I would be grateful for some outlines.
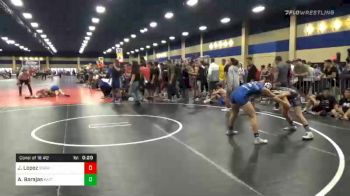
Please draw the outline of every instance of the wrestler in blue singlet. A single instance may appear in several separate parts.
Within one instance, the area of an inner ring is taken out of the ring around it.
[[[54,85],[52,86],[51,86],[50,90],[53,91],[58,91],[60,89],[58,85]]]
[[[249,97],[255,95],[259,95],[261,94],[263,89],[264,89],[264,83],[262,82],[249,82],[251,83],[244,84],[236,89],[235,91],[231,93],[230,97],[231,101],[233,104],[237,104],[241,106],[245,105],[249,100]]]

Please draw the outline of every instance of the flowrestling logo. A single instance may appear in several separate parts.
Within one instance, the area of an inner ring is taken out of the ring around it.
[[[285,15],[290,16],[290,15],[303,16],[314,16],[319,15],[323,16],[327,15],[331,15],[331,16],[335,14],[335,11],[333,10],[284,10],[285,14]]]

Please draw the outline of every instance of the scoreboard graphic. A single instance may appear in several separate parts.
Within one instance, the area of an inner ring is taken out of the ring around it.
[[[97,186],[97,154],[16,154],[16,186]]]

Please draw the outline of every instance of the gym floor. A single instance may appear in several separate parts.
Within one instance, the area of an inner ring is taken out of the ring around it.
[[[231,137],[225,136],[225,114],[219,107],[179,103],[175,104],[160,103],[150,104],[142,104],[139,108],[125,101],[122,105],[110,104],[100,98],[102,93],[90,90],[75,82],[74,78],[64,76],[61,80],[57,79],[44,81],[34,80],[32,85],[37,89],[47,87],[51,84],[59,84],[71,97],[64,97],[39,100],[26,100],[18,97],[15,80],[0,80],[0,114],[1,136],[0,195],[71,196],[108,196],[112,195],[125,196],[190,196],[210,196],[255,195],[280,196],[339,195],[346,195],[350,190],[350,175],[348,158],[350,154],[349,142],[350,138],[349,123],[328,118],[324,119],[307,116],[315,133],[315,140],[306,142],[301,140],[304,131],[301,126],[296,132],[284,132],[285,122],[278,113],[272,113],[269,107],[259,106],[260,111],[258,117],[263,131],[262,136],[270,140],[268,145],[255,146],[247,117],[244,113],[240,114],[237,124],[238,135]],[[15,187],[15,153],[97,153],[98,175],[98,187]],[[24,87],[24,96],[29,92]]]

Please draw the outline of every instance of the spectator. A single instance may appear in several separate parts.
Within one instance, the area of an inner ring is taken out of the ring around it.
[[[301,78],[301,79],[309,74],[308,69],[308,67],[304,64],[303,63],[301,59],[297,59],[293,61],[293,66],[294,64],[293,70],[293,74],[294,76],[299,78],[300,76]]]
[[[226,76],[225,71],[226,59],[222,59],[222,61],[220,65],[219,66],[219,80],[220,82],[224,82],[226,77],[224,76]]]
[[[173,101],[174,101],[174,96],[175,96],[177,92],[176,91],[176,78],[177,80],[176,72],[176,68],[175,64],[171,63],[168,59],[167,66],[168,64],[168,74],[169,80],[167,90],[168,100]]]
[[[201,61],[199,65],[198,76],[197,81],[201,82],[200,83],[200,87],[202,95],[204,94],[204,92],[208,93],[208,89],[207,72],[208,70],[203,61]]]
[[[276,77],[274,75],[276,71],[274,67],[271,66],[271,64],[268,64],[267,69],[268,75],[266,79],[267,82],[273,83],[275,80],[274,78]]]
[[[41,74],[42,74],[42,78],[40,79],[45,80],[47,79],[47,74],[46,70],[43,70]]]
[[[178,62],[175,67],[175,73],[176,87],[175,85],[176,89],[176,95],[179,100],[180,98],[180,92],[179,85],[181,81],[182,75],[181,77],[182,71],[182,69],[180,64]]]
[[[161,82],[161,88],[160,92],[162,92],[164,89],[165,88],[168,86],[169,76],[168,72],[168,68],[167,64],[163,64],[163,62],[160,67]]]
[[[342,99],[340,100],[338,105],[337,105],[332,113],[334,113],[336,118],[347,120],[349,120],[350,118],[350,88],[349,88],[344,91],[344,95]]]
[[[112,91],[113,103],[118,104],[122,103],[121,102],[120,90],[121,86],[121,69],[120,64],[118,60],[116,60],[116,61],[113,65],[112,72],[111,70],[112,82]]]
[[[308,94],[307,90],[305,87],[304,78],[308,76],[309,74],[309,70],[307,65],[303,63],[304,62],[300,59],[297,59],[293,61],[294,68],[293,71],[293,75],[296,79],[297,77],[297,82],[294,84],[298,90],[300,90],[304,95]]]
[[[334,115],[334,110],[337,103],[335,97],[331,96],[329,90],[330,89],[324,89],[321,94],[320,94],[316,96],[314,95],[310,96],[309,100],[304,111],[308,112],[309,108],[312,107],[310,112],[309,113],[322,116],[326,116],[331,113]]]
[[[256,79],[257,71],[258,71],[256,67],[253,63],[253,61],[252,57],[248,57],[247,60],[247,65],[248,63],[247,70],[248,70],[247,77],[247,82],[255,81]]]
[[[288,87],[289,85],[290,77],[289,73],[291,72],[291,69],[289,64],[283,62],[281,56],[276,56],[275,59],[276,68],[275,77],[273,78],[277,79],[275,81],[276,86],[281,87]]]
[[[199,66],[200,65],[196,62],[191,61],[190,64],[189,68],[188,66],[188,70],[190,77],[190,83],[193,93],[193,98],[195,101],[199,101],[199,89],[197,81]]]
[[[231,65],[230,61],[227,61],[225,58],[225,64],[226,62],[224,69],[225,80],[224,83],[226,86],[227,80],[226,82],[227,78],[228,70]]]
[[[181,93],[183,99],[188,98],[188,92],[191,87],[190,84],[190,77],[188,69],[189,65],[188,67],[187,63],[183,63],[181,69],[182,67],[181,72],[181,79],[179,85],[179,86],[181,90]]]
[[[240,62],[239,65],[239,70],[238,68],[239,73],[239,77],[240,85],[244,84],[245,82],[246,74],[246,70],[244,69],[242,64]]]
[[[275,82],[274,80],[275,86],[276,87],[289,87],[290,75],[291,69],[289,64],[283,62],[281,56],[276,56],[275,59],[274,63],[276,64],[276,70],[274,74]],[[276,111],[279,110],[279,104],[277,101],[274,108],[272,109]],[[272,68],[271,69],[272,71]]]
[[[237,59],[231,57],[229,65],[230,64],[226,78],[226,90],[227,94],[225,102],[227,107],[228,108],[232,107],[228,104],[230,104],[230,98],[231,92],[233,92],[236,88],[240,86],[239,75],[239,63]],[[226,111],[228,110],[223,110]]]
[[[219,64],[218,66],[215,62],[215,60],[213,57],[211,60],[211,64],[209,65],[208,72],[209,89],[210,93],[211,95],[211,93],[216,87],[216,85],[219,81]]]
[[[228,95],[229,94],[238,87],[240,86],[239,77],[239,63],[237,59],[233,58],[231,58],[230,61],[230,66],[228,70],[227,79]]]
[[[312,90],[311,92],[312,94],[316,94],[321,91],[318,90],[322,87],[320,87],[320,82],[322,74],[323,74],[319,66],[320,65],[315,64],[313,65],[311,65],[309,69],[310,75],[310,86]]]
[[[132,64],[132,69],[130,85],[130,90],[131,94],[133,97],[136,105],[140,105],[141,104],[140,102],[141,98],[139,89],[140,87],[140,78],[141,80],[140,73],[140,68],[139,64],[135,61],[133,61]]]
[[[323,73],[325,73],[321,76],[326,79],[327,79],[327,81],[330,85],[331,87],[335,87],[336,83],[336,79],[338,78],[338,71],[337,69],[332,62],[333,61],[329,60],[330,59],[324,61],[324,66]]]
[[[350,58],[349,56],[346,60],[346,65],[344,69],[343,70],[342,74],[350,74]]]
[[[150,76],[150,83],[151,85],[150,92],[149,92],[152,99],[153,101],[153,97],[155,96],[155,94],[160,87],[160,81],[159,79],[160,75],[160,71],[158,67],[158,64],[156,63],[152,64],[151,63]]]
[[[316,78],[316,70],[312,67],[314,66],[308,65],[306,65],[308,69],[309,74],[303,78],[303,86],[306,96],[308,96],[310,92],[310,87],[312,90],[314,86],[314,82]],[[319,92],[318,90],[317,92]],[[315,93],[316,95],[316,92]]]
[[[265,65],[261,65],[260,76],[260,80],[267,80],[268,76],[269,76],[269,72]]]
[[[152,95],[151,94],[151,82],[150,84],[151,78],[151,72],[150,68],[152,65],[152,63],[143,63],[141,67],[140,66],[140,71],[142,78],[141,77],[143,83],[142,85],[144,88],[144,97],[148,99],[150,99]]]
[[[209,103],[216,102],[221,106],[225,106],[225,100],[227,96],[226,94],[226,90],[223,88],[223,84],[220,82],[216,84],[216,87],[210,98],[204,101],[204,103]]]
[[[337,75],[341,74],[344,68],[337,59],[333,59],[332,62],[333,66],[335,67],[337,71]]]

